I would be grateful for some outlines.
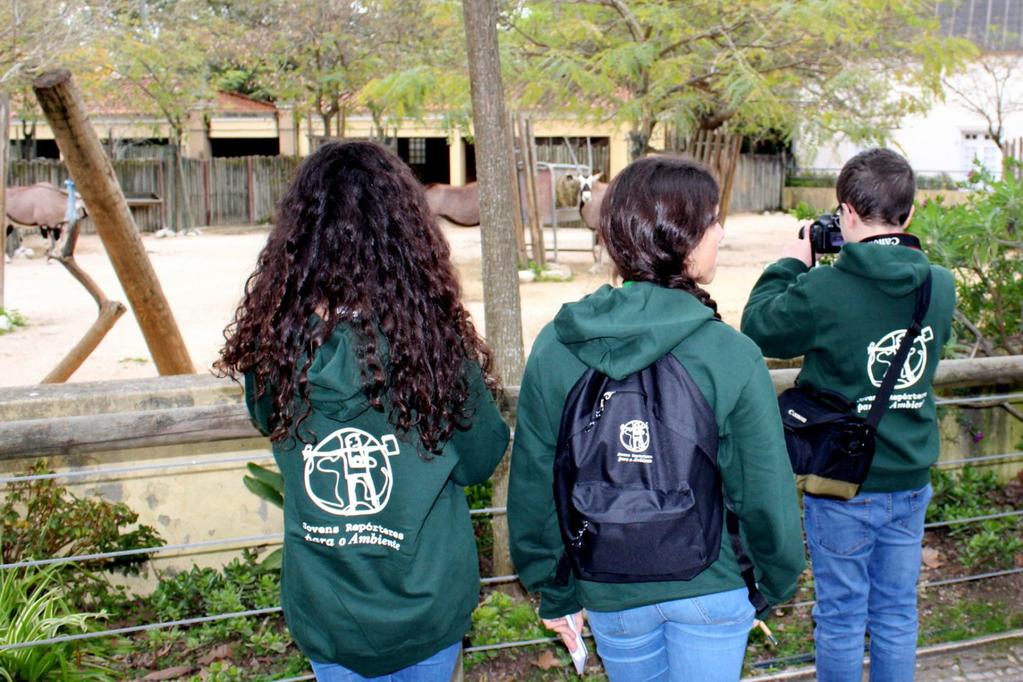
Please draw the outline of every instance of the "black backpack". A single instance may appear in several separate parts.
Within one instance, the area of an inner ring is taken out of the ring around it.
[[[571,389],[563,410],[554,464],[554,497],[565,553],[558,567],[558,582],[566,583],[570,569],[579,579],[613,583],[690,580],[718,559],[721,542],[722,516],[726,517],[732,544],[757,611],[767,606],[755,585],[752,565],[739,542],[737,517],[726,509],[717,461],[718,432],[714,412],[687,371],[670,352],[645,369],[616,381],[592,368],[587,370]]]

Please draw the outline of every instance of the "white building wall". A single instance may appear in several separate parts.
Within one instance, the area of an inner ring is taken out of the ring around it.
[[[987,120],[961,105],[954,94],[948,91],[944,102],[939,101],[925,114],[906,117],[899,128],[892,132],[888,146],[905,155],[919,175],[949,174],[954,180],[964,180],[972,165],[972,158],[978,155],[994,172],[1000,170],[1000,152],[992,141],[986,137]],[[857,153],[873,145],[862,144],[856,145],[845,140],[823,144],[814,150],[796,141],[796,157],[799,168],[837,173],[845,161]],[[1023,112],[1008,115],[1004,124],[1003,138],[1008,141],[1023,136]],[[1023,61],[1022,59],[1013,86],[1023,91]],[[964,76],[957,79],[959,83],[966,83]],[[1015,99],[1023,99],[1022,91]]]

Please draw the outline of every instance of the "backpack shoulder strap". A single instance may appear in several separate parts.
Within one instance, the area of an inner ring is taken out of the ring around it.
[[[726,526],[733,551],[743,579],[746,586],[749,600],[758,614],[769,606],[768,602],[758,588],[753,564],[742,544],[739,532],[739,518],[727,503],[725,507]]]

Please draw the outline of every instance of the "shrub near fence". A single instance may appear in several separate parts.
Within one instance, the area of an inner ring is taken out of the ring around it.
[[[210,160],[182,159],[192,225],[230,225],[264,223],[272,218],[274,208],[301,159],[287,156],[216,158]],[[175,225],[173,217],[177,208],[176,175],[172,159],[120,159],[110,162],[126,197],[158,197],[163,203],[131,207],[137,226],[141,232],[154,232],[162,227]],[[57,160],[37,159],[31,161],[11,160],[8,186],[19,186],[45,181],[62,188],[68,173],[63,163]],[[87,219],[82,226],[84,233],[94,232],[94,225]]]

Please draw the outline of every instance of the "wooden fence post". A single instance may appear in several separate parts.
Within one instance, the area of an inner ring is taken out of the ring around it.
[[[61,69],[44,73],[33,82],[33,89],[65,160],[66,165],[93,217],[97,230],[138,322],[156,366],[161,375],[194,373],[195,369],[156,274],[149,260],[124,196],[100,141],[88,119],[82,99],[69,71]]]
[[[210,163],[209,159],[203,159],[201,162],[204,209],[205,225],[209,226],[212,222],[210,176]]]
[[[255,224],[255,200],[253,159],[252,156],[246,156],[247,200],[247,206],[248,224]]]

